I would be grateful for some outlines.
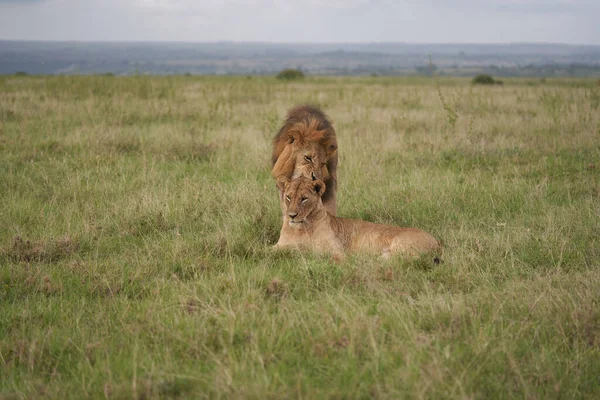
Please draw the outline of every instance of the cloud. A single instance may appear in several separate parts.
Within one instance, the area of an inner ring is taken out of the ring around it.
[[[362,9],[369,7],[375,7],[384,0],[307,0],[303,1],[295,0],[203,0],[199,1],[189,0],[131,0],[134,6],[147,11],[178,12],[220,11],[219,10],[235,13],[238,9],[246,9],[254,11],[264,10],[288,12],[298,12],[311,10],[318,11],[326,11]]]
[[[47,2],[49,0],[0,0],[0,5],[2,4],[15,5],[29,5]]]
[[[419,1],[413,0],[412,3],[433,6],[451,10],[467,10],[483,12],[503,12],[525,14],[564,13],[571,13],[584,12],[592,10],[600,11],[600,6],[597,1],[579,0],[494,0],[490,1],[460,0],[447,1],[441,0],[429,0]]]
[[[330,42],[503,42],[533,42],[600,43],[600,1],[582,0],[385,0],[20,0],[0,0],[0,39],[188,41],[223,41]]]

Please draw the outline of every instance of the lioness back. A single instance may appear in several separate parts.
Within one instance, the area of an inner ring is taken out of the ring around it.
[[[357,252],[380,253],[387,255],[393,253],[400,253],[413,256],[423,253],[431,252],[440,250],[440,244],[433,236],[426,232],[416,228],[400,227],[384,224],[377,224],[366,221],[340,218],[336,218],[341,228],[339,234],[340,238],[345,242],[343,246],[351,252]]]

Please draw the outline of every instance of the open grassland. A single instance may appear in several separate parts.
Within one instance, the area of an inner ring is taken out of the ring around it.
[[[592,80],[505,81],[504,86],[474,87],[465,79],[311,78],[295,83],[278,82],[271,78],[149,77],[0,77],[0,398],[198,398],[202,397],[251,398],[600,398],[600,85]],[[423,228],[444,242],[445,252],[441,265],[355,256],[335,265],[329,258],[270,250],[278,237],[281,219],[274,182],[269,177],[271,141],[289,107],[306,101],[320,106],[331,116],[337,131],[340,152],[338,216]]]

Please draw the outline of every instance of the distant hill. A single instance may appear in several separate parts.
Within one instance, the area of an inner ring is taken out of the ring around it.
[[[136,74],[243,74],[272,75],[284,68],[298,68],[310,75],[365,75],[369,74],[392,75],[437,74],[459,76],[471,76],[477,73],[488,73],[498,76],[600,76],[600,46],[551,44],[428,44],[384,43],[360,44],[286,44],[218,42],[214,43],[78,42],[0,41],[0,74],[12,74],[20,71],[30,74],[89,74],[112,73],[118,75]],[[429,65],[429,55],[434,65]]]

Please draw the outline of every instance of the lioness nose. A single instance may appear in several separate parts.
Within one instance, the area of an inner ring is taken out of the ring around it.
[[[299,213],[289,213],[290,218],[294,219],[298,214]]]

